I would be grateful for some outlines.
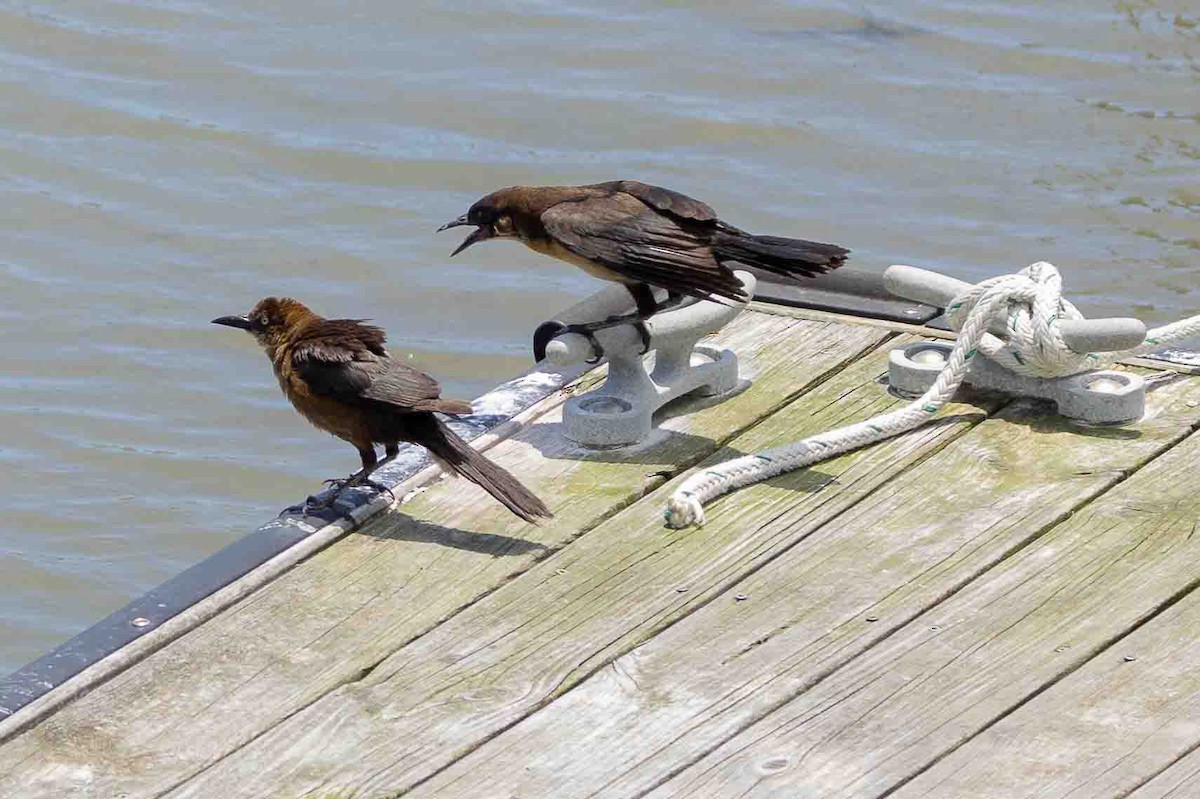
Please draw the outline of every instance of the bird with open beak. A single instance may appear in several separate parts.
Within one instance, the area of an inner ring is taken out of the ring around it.
[[[615,181],[581,186],[514,186],[491,193],[474,203],[467,213],[441,227],[439,231],[461,226],[476,227],[450,255],[489,239],[515,239],[536,251],[580,267],[595,277],[624,284],[635,301],[637,313],[619,319],[640,324],[645,318],[688,297],[744,302],[750,299],[728,263],[735,262],[789,277],[810,277],[842,266],[849,252],[840,246],[797,239],[749,234],[719,219],[712,207],[678,192],[634,181]],[[599,348],[591,333],[613,325],[613,320],[564,327],[589,337],[594,348]],[[666,289],[669,298],[660,306],[651,288]]]
[[[386,490],[370,481],[370,475],[380,465],[374,445],[383,445],[387,460],[398,455],[400,441],[425,447],[448,472],[461,475],[480,486],[520,518],[532,522],[552,515],[544,503],[504,469],[484,457],[451,430],[434,412],[455,415],[470,414],[471,402],[441,398],[438,381],[420,371],[391,358],[384,346],[385,331],[357,319],[324,319],[295,299],[270,297],[259,301],[247,315],[214,318],[213,323],[251,332],[270,360],[279,385],[296,410],[315,426],[352,444],[359,452],[362,468],[345,480],[329,481],[344,489],[367,483]],[[336,500],[336,494],[323,503],[308,502],[306,507],[324,507]]]

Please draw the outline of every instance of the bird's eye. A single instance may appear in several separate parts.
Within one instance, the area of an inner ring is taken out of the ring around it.
[[[267,314],[261,313],[255,317],[254,321],[257,327],[265,329],[269,326],[269,322]]]

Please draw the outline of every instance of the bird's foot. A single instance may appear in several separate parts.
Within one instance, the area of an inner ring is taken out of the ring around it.
[[[335,498],[348,489],[358,487],[370,487],[381,493],[390,491],[389,487],[372,479],[368,476],[357,473],[347,478],[325,480],[324,483],[330,486]]]
[[[280,513],[279,517],[291,514],[302,515],[309,515],[313,512],[325,510],[336,504],[346,490],[355,487],[370,487],[381,493],[388,493],[395,501],[395,496],[390,487],[369,478],[352,475],[346,478],[328,479],[322,482],[330,488],[321,494],[323,496],[310,495],[303,503],[287,507]]]
[[[533,350],[536,363],[545,360],[547,347],[552,340],[566,330],[567,325],[557,320],[549,320],[539,325],[534,334],[533,341]]]
[[[566,333],[575,333],[585,337],[592,349],[592,357],[584,361],[588,364],[596,364],[605,356],[605,350],[593,334],[598,331],[626,324],[632,325],[638,333],[644,347],[640,354],[644,354],[650,350],[651,335],[645,323],[646,318],[637,313],[623,316],[611,316],[602,321],[586,323],[565,324],[554,319],[541,324],[534,333],[534,349],[535,359],[540,362],[545,359],[547,346],[553,339]]]
[[[604,350],[594,335],[594,331],[604,327],[594,327],[595,324],[603,325],[605,323],[574,324],[568,325],[556,320],[550,320],[541,324],[535,331],[533,345],[535,361],[540,362],[546,358],[546,351],[549,343],[557,337],[566,333],[575,333],[584,336],[588,341],[592,349],[592,357],[584,361],[588,364],[597,364],[604,356]]]
[[[309,516],[316,511],[324,510],[330,506],[336,498],[336,495],[331,495],[321,499],[314,495],[309,495],[303,503],[286,507],[279,514],[277,518],[281,518],[287,515]]]

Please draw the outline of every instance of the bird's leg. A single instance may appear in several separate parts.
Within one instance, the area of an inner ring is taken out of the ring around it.
[[[645,319],[654,314],[659,308],[654,296],[652,288],[648,284],[642,283],[626,284],[627,289],[633,297],[636,307],[634,326],[641,338],[643,346],[641,355],[647,353],[650,349],[650,334],[645,324]]]
[[[622,316],[612,316],[601,322],[566,326],[565,332],[578,332],[588,337],[596,356],[596,362],[604,353],[592,334],[596,331],[624,324],[630,324],[635,327],[642,340],[643,348],[641,354],[650,351],[651,335],[644,322],[654,314],[680,307],[688,297],[681,293],[669,291],[665,300],[660,303],[655,299],[652,288],[646,283],[624,284],[634,300],[636,308],[635,313]]]
[[[605,322],[618,320],[622,323],[628,322],[634,325],[642,338],[643,346],[642,355],[650,350],[650,334],[644,322],[653,315],[674,309],[684,304],[689,299],[695,300],[681,293],[668,290],[666,299],[660,303],[655,299],[652,288],[648,284],[642,283],[634,283],[625,286],[634,299],[636,307],[636,313],[623,317],[611,317]]]
[[[397,499],[390,487],[370,479],[370,475],[376,470],[396,457],[400,451],[398,442],[385,443],[385,458],[377,460],[373,447],[367,447],[365,451],[360,448],[360,454],[364,467],[341,484],[339,491],[351,487],[365,485],[374,488],[381,493],[385,492],[392,496],[393,503]],[[370,464],[368,464],[368,451]]]
[[[543,323],[534,334],[534,354],[537,361],[544,360],[546,347],[551,340],[564,333],[576,333],[585,337],[592,348],[593,357],[584,361],[589,364],[597,363],[604,355],[604,350],[593,334],[598,331],[627,324],[633,325],[643,343],[642,355],[649,351],[651,340],[645,321],[654,314],[673,309],[682,305],[691,298],[683,294],[669,291],[666,299],[661,304],[656,301],[651,287],[644,283],[623,284],[635,301],[636,309],[635,313],[618,316],[611,316],[601,321],[584,323],[566,324],[553,320]]]
[[[634,283],[624,285],[634,299],[637,311],[636,315],[645,318],[654,314],[659,308],[651,287],[645,283]]]
[[[325,480],[324,482],[331,487],[331,492],[324,500],[319,500],[314,496],[309,496],[303,505],[289,507],[282,512],[308,512],[314,510],[322,510],[333,505],[346,489],[364,485],[372,487],[379,491],[391,493],[389,488],[370,479],[370,475],[383,463],[378,460],[373,445],[368,445],[357,446],[362,464],[362,469],[346,478]],[[386,449],[389,458],[398,453],[398,446],[392,445]]]
[[[394,441],[385,444],[385,457],[377,464],[376,468],[390,462],[398,456],[399,452],[399,443]],[[394,493],[391,488],[377,483],[372,484],[380,490],[386,492],[392,497],[393,503],[398,501]]]
[[[589,364],[595,364],[602,358],[604,353],[603,349],[593,334],[594,329],[585,324],[576,324],[568,325],[556,320],[549,320],[540,324],[533,335],[533,350],[536,363],[545,360],[549,343],[564,333],[571,332],[585,336],[589,342],[593,352],[593,357],[584,361]]]
[[[388,491],[387,487],[380,484],[370,479],[370,475],[383,463],[377,457],[372,444],[357,447],[362,463],[362,468],[345,480],[326,481],[337,486],[339,495],[344,489],[365,485],[372,487],[379,491]]]

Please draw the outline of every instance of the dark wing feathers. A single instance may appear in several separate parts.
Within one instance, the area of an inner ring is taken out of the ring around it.
[[[676,191],[635,181],[612,181],[607,183],[595,184],[594,188],[599,188],[616,193],[620,192],[630,195],[649,207],[678,219],[714,225],[718,222],[715,211],[707,204]]]
[[[352,404],[383,403],[401,411],[418,410],[441,410],[452,413],[470,413],[469,403],[440,399],[440,386],[435,379],[420,371],[390,358],[383,347],[384,335],[382,330],[350,320],[325,320],[308,331],[292,348],[292,369],[303,379],[314,394],[331,397]]]
[[[346,400],[358,398],[371,387],[372,379],[369,373],[353,362],[324,360],[311,357],[299,358],[293,355],[292,369],[305,383],[311,393],[321,396],[327,396]]]
[[[746,297],[740,281],[716,260],[711,247],[712,227],[679,220],[651,208],[627,192],[558,204],[543,213],[540,219],[547,233],[575,255],[601,265],[632,280],[699,297],[714,295],[740,300]]]

